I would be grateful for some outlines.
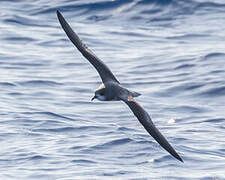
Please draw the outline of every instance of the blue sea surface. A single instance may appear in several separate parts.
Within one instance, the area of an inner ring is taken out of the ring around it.
[[[0,0],[0,144],[0,180],[72,180],[76,179],[141,180],[225,180],[225,0],[219,0],[68,0],[55,1],[45,0],[29,1],[25,0]],[[143,95],[135,99],[146,109],[157,127],[173,146],[183,159],[184,163],[179,162],[169,154],[147,133],[128,107],[122,102],[108,102],[90,101],[94,94],[94,90],[102,83],[96,71],[90,64],[70,42],[59,24],[56,14],[57,9],[61,11],[64,16],[81,38],[96,55],[105,62],[123,85],[129,89],[136,91]]]

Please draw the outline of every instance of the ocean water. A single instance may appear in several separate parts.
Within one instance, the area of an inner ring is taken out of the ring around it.
[[[34,1],[22,0],[9,1],[0,0],[0,120],[0,180],[30,180],[34,179],[43,180],[105,179],[138,180],[220,180],[225,179],[225,34],[225,0],[219,0],[101,0],[63,0],[59,1],[41,0]],[[96,88],[100,85],[101,81],[95,70],[70,42],[59,24],[56,14],[57,9],[61,11],[63,15],[82,39],[110,68],[123,85],[142,94],[137,100],[150,114],[154,123],[183,158],[184,163],[177,161],[157,144],[153,138],[147,133],[126,105],[121,102],[108,102],[90,101]]]

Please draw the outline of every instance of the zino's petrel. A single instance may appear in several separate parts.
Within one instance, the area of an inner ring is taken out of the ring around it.
[[[126,103],[140,122],[152,137],[166,150],[173,156],[180,161],[183,162],[181,158],[173,148],[155,126],[152,121],[148,113],[136,102],[134,98],[140,95],[139,93],[131,91],[123,87],[110,70],[86,45],[82,42],[76,33],[75,33],[59,11],[57,11],[57,15],[60,23],[65,32],[69,38],[76,47],[89,62],[95,67],[99,74],[103,82],[97,90],[96,88],[95,94],[92,100],[97,99],[101,101],[122,101]]]

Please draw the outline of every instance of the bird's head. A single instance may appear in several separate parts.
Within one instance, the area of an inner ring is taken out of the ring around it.
[[[101,86],[100,84],[100,87],[96,89],[95,94],[93,98],[90,100],[93,101],[95,99],[97,99],[101,101],[105,101],[106,99],[105,93],[106,95],[105,91],[105,87],[103,83]]]

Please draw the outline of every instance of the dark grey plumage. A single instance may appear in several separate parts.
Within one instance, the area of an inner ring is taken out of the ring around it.
[[[102,80],[103,84],[95,91],[95,95],[92,100],[96,98],[102,101],[111,101],[115,100],[117,101],[121,100],[125,102],[130,108],[134,114],[140,122],[152,137],[166,150],[173,156],[180,161],[183,162],[181,158],[172,147],[165,138],[158,130],[153,123],[150,117],[146,111],[133,99],[141,94],[131,91],[121,86],[119,82],[107,66],[84,44],[66,21],[62,15],[58,10],[57,15],[60,23],[62,27],[71,41],[88,61],[95,67],[99,74]]]
[[[57,11],[57,15],[61,25],[64,30],[69,38],[72,42],[82,54],[85,58],[87,58],[90,63],[95,67],[99,74],[103,82],[104,83],[108,81],[114,81],[118,83],[120,82],[115,78],[115,77],[110,70],[95,54],[89,49],[87,47],[80,39],[70,26],[66,21],[59,11]]]

